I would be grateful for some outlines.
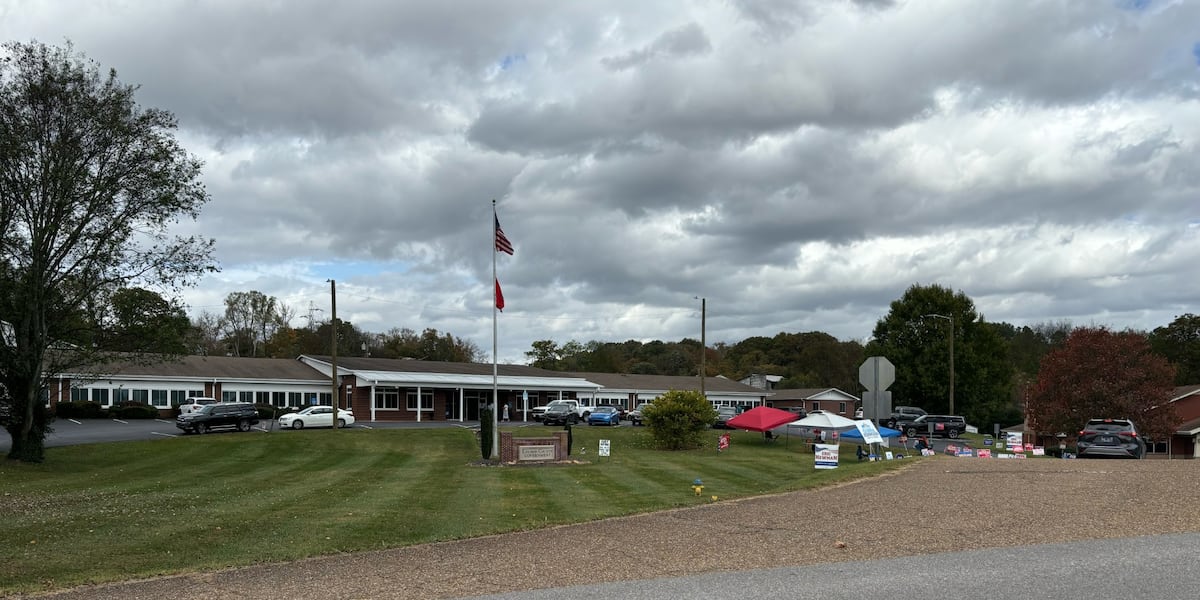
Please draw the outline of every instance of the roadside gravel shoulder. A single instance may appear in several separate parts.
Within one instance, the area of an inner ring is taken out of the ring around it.
[[[189,599],[244,598],[265,599],[450,598],[601,582],[602,570],[556,569],[552,581],[539,574],[549,563],[566,557],[593,564],[601,557],[612,566],[612,580],[634,580],[715,572],[874,559],[985,548],[1200,531],[1200,461],[1126,461],[962,459],[941,456],[916,460],[902,471],[838,486],[716,503],[711,505],[489,537],[116,584],[83,587],[41,596],[62,599]]]

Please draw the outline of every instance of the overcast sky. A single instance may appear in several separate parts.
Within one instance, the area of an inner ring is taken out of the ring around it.
[[[1200,2],[1153,0],[1013,0],[437,1],[91,1],[0,0],[0,40],[65,42],[140,88],[139,102],[175,113],[185,147],[202,159],[211,203],[179,232],[214,237],[221,270],[182,296],[191,314],[220,311],[229,292],[259,290],[296,309],[298,326],[330,315],[330,278],[337,281],[337,315],[370,332],[432,328],[471,340],[492,355],[492,198],[516,254],[495,260],[507,307],[498,319],[500,362],[523,362],[533,340],[609,341],[700,338],[700,297],[707,298],[707,340],[734,343],[750,336],[813,331],[861,341],[909,286],[937,283],[967,294],[987,320],[1024,325],[1051,321],[1150,330],[1200,306]]]

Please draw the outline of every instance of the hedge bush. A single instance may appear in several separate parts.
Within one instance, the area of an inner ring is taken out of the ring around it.
[[[108,416],[120,419],[154,419],[159,417],[160,413],[156,407],[141,403],[133,402],[125,402],[108,410]]]
[[[54,415],[58,418],[101,418],[106,416],[106,412],[100,404],[92,401],[75,401],[71,402],[59,402],[56,406]]]
[[[643,409],[643,420],[650,432],[655,444],[661,449],[678,450],[698,448],[703,445],[704,436],[718,417],[716,411],[706,397],[697,391],[670,390]]]

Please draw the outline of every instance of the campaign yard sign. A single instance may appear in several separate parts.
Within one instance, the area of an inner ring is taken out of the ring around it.
[[[815,444],[815,469],[835,469],[838,465],[838,445],[824,444]]]

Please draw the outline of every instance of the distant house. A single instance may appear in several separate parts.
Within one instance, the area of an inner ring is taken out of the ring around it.
[[[1174,406],[1176,415],[1180,422],[1172,436],[1166,441],[1157,441],[1147,444],[1148,456],[1155,454],[1164,455],[1169,458],[1200,458],[1200,384],[1176,388],[1175,394],[1168,403]]]
[[[784,378],[778,375],[755,374],[751,374],[746,377],[738,381],[745,385],[765,390],[774,390]]]
[[[851,418],[861,399],[836,388],[795,388],[793,389],[775,389],[767,402],[768,406],[787,410],[803,408],[805,412],[820,410]]]

